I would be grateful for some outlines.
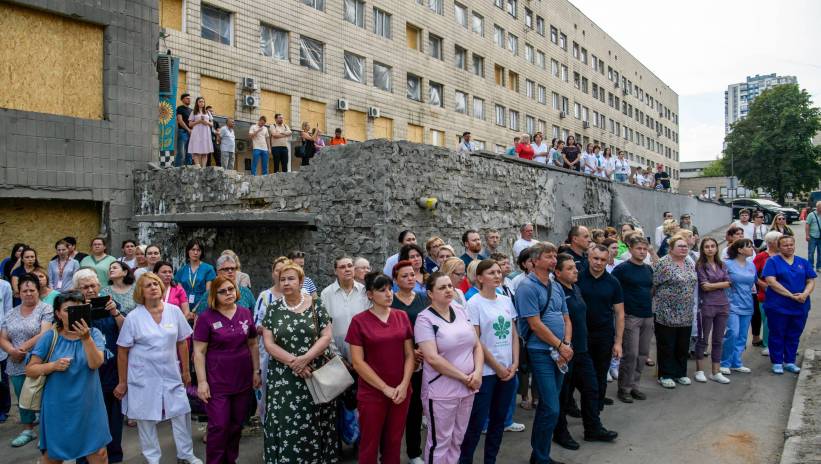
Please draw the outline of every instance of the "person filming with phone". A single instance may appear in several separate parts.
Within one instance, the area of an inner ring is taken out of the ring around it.
[[[85,299],[80,292],[57,295],[54,306],[54,329],[41,336],[32,352],[24,373],[29,377],[48,376],[42,394],[40,416],[40,448],[43,453],[43,463],[52,463],[83,458],[93,464],[109,462],[106,446],[112,438],[108,430],[103,391],[99,378],[99,369],[104,363],[105,340],[101,330],[89,326],[86,320],[71,318],[72,308],[85,305]]]

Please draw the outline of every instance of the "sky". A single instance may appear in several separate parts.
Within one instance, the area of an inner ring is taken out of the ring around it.
[[[679,97],[680,161],[712,160],[720,155],[724,136],[724,93],[728,85],[745,81],[747,76],[772,74],[797,76],[799,87],[810,92],[814,106],[821,106],[821,0],[746,0],[693,0],[687,1],[655,0],[569,0],[677,93]]]

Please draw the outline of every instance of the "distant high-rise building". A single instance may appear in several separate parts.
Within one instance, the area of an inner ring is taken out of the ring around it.
[[[763,91],[778,85],[785,84],[796,84],[797,80],[795,76],[778,76],[774,73],[766,75],[757,75],[753,77],[748,76],[745,82],[729,85],[725,95],[725,134],[730,133],[730,126],[735,122],[746,117],[750,105],[755,98]]]

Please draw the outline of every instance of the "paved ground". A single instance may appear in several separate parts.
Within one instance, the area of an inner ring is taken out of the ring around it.
[[[552,457],[568,463],[616,463],[655,464],[659,463],[766,464],[778,462],[784,442],[784,433],[790,411],[796,380],[794,375],[775,376],[769,373],[767,358],[760,356],[758,349],[748,349],[744,356],[745,364],[753,369],[753,374],[734,374],[729,385],[710,383],[679,387],[672,391],[663,389],[654,382],[654,369],[647,368],[641,388],[648,394],[648,400],[628,405],[619,402],[603,411],[604,426],[620,432],[620,438],[613,444],[593,444],[582,442],[580,419],[571,419],[571,431],[582,444],[582,448],[574,452],[557,449]],[[528,425],[528,431],[521,433],[506,433],[499,462],[506,463],[526,463],[529,455],[530,426],[532,422],[532,413],[518,409],[515,419]],[[22,449],[11,449],[7,444],[18,432],[16,415],[0,427],[0,463],[33,463],[39,454],[31,443]],[[821,289],[813,294],[813,310],[802,340],[802,349],[813,347],[821,349]],[[240,462],[249,464],[262,462],[261,436],[243,437]],[[135,429],[127,427],[124,440],[127,463],[142,463]],[[165,463],[174,463],[174,449],[167,423],[161,430]],[[196,454],[204,459],[204,447],[200,440],[202,433],[195,425]],[[803,228],[797,225],[794,229],[799,233],[799,251],[806,253]],[[609,396],[615,397],[615,385],[610,383]],[[694,362],[690,363],[690,374],[694,369]]]

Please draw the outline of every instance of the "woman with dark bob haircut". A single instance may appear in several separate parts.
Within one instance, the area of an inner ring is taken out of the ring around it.
[[[177,272],[175,276],[175,280],[181,283],[187,295],[191,311],[195,313],[199,313],[205,310],[207,306],[206,296],[210,288],[210,284],[216,277],[216,272],[213,266],[201,260],[205,254],[205,247],[201,240],[195,238],[188,242],[185,249],[187,262]]]
[[[133,271],[126,263],[119,261],[114,261],[109,266],[109,285],[101,289],[100,296],[109,296],[120,305],[120,312],[127,315],[137,305],[133,298],[135,277]]]

